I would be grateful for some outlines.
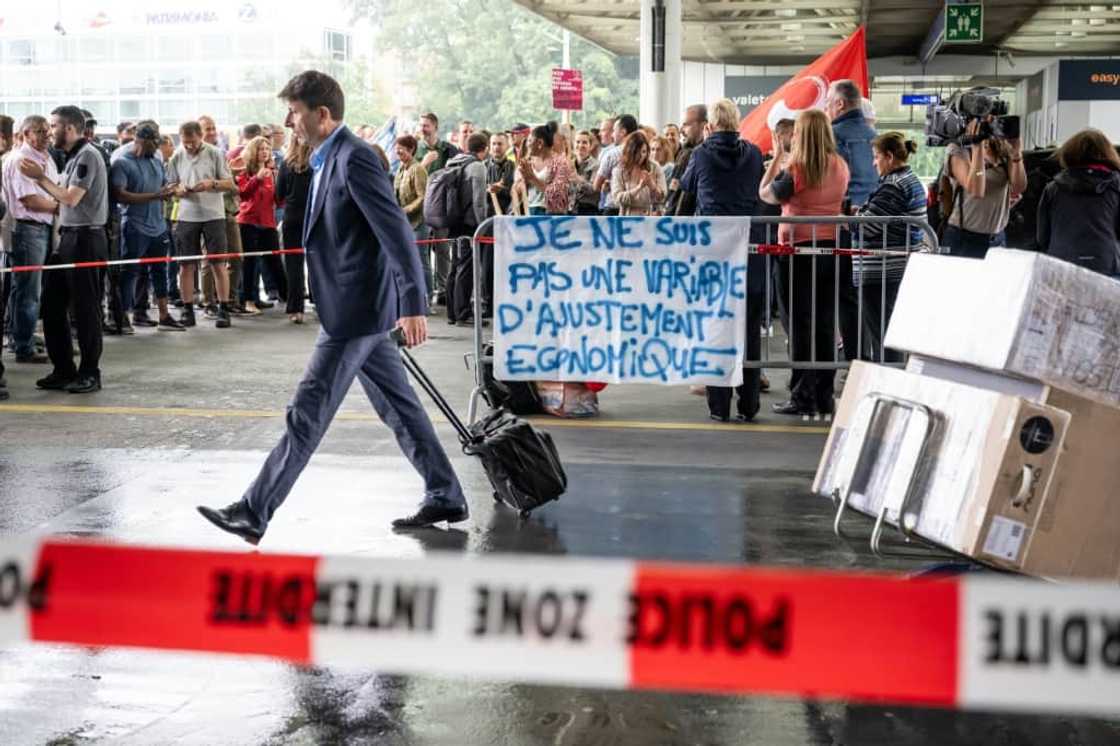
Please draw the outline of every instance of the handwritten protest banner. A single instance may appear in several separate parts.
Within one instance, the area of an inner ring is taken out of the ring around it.
[[[613,383],[701,384],[731,386],[741,384],[746,328],[748,218],[527,216],[498,218],[495,223],[495,375],[501,380],[587,381]]]

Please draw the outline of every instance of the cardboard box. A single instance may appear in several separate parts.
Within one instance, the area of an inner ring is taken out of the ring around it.
[[[911,361],[928,369],[925,375],[866,363],[853,363],[814,484],[814,492],[827,496],[851,483],[850,507],[875,517],[885,504],[887,521],[897,526],[900,521],[925,539],[992,565],[1043,577],[1120,579],[1120,471],[1115,468],[1115,434],[1120,432],[1120,411],[1056,389],[937,361]],[[918,459],[925,419],[891,404],[873,424],[868,415],[876,394],[924,404],[934,415],[926,457]],[[913,468],[919,469],[912,500],[902,507]],[[867,437],[868,452],[862,465],[857,456]]]
[[[1027,572],[1053,578],[1097,578],[1120,579],[1120,461],[1116,455],[1116,437],[1120,432],[1120,410],[1050,386],[999,375],[955,363],[912,356],[907,365],[907,371],[946,380],[1016,393],[1069,413],[1071,419],[1061,449],[1060,461],[1050,488],[1045,496],[1037,523],[1026,544],[1024,558]]]
[[[917,253],[910,258],[884,342],[891,348],[1037,380],[1100,403],[1120,407],[1120,282],[1045,255],[1009,249],[992,249],[983,261]]]

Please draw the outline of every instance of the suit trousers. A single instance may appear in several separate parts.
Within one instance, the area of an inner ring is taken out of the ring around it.
[[[400,448],[425,482],[423,503],[442,506],[460,506],[466,503],[463,491],[432,424],[409,383],[395,343],[385,333],[349,338],[334,338],[321,330],[312,355],[287,411],[285,433],[267,458],[259,474],[242,497],[262,530],[285,499],[323,437],[356,376],[379,417],[392,430]]]
[[[41,309],[46,347],[55,373],[71,377],[80,374],[100,378],[99,361],[102,350],[101,305],[102,289],[99,271],[95,269],[68,269],[44,272]],[[61,230],[57,249],[48,260],[48,264],[105,260],[107,253],[107,236],[104,227],[98,227],[65,228]],[[75,368],[72,355],[71,314],[77,331],[78,343],[81,355],[80,367]]]

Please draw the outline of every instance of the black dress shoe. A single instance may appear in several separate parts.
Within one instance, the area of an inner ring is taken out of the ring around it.
[[[102,387],[99,379],[93,376],[85,375],[81,375],[64,388],[67,392],[73,394],[82,394],[95,392],[101,390]]]
[[[63,375],[56,372],[53,372],[48,375],[36,381],[36,387],[40,389],[49,390],[63,390],[75,380],[75,376],[69,375]]]
[[[256,546],[263,536],[264,530],[257,527],[255,520],[242,500],[222,508],[216,509],[205,506],[198,506],[197,510],[205,518],[219,528],[240,537],[250,544]]]
[[[133,312],[132,324],[135,326],[146,327],[156,327],[158,322],[150,318],[146,312]]]
[[[423,505],[414,515],[392,521],[392,527],[398,529],[423,528],[444,521],[452,523],[466,520],[469,516],[469,509],[465,506],[447,506]]]

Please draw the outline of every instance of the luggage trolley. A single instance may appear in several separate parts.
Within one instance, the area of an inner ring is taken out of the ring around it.
[[[903,557],[926,558],[955,556],[940,550],[913,532],[922,507],[917,501],[922,482],[931,462],[931,451],[940,430],[940,416],[926,404],[872,391],[861,400],[853,425],[838,446],[840,459],[834,465],[835,473],[842,481],[834,485],[831,496],[837,508],[833,524],[834,533],[839,537],[848,538],[841,527],[845,511],[850,508],[853,491],[866,490],[858,494],[872,493],[872,478],[879,473],[883,501],[868,513],[875,520],[869,541],[871,550],[878,557]],[[878,439],[874,435],[887,427],[885,421],[895,412],[905,413],[906,417],[898,452],[877,450]],[[883,549],[884,528],[888,523],[897,527],[906,545],[921,545],[921,552]],[[899,476],[905,485],[896,501],[890,500],[888,486],[899,482]],[[882,455],[891,456],[891,465],[884,476],[877,468]],[[910,449],[909,457],[901,451],[908,445]],[[900,467],[906,471],[896,473]]]

